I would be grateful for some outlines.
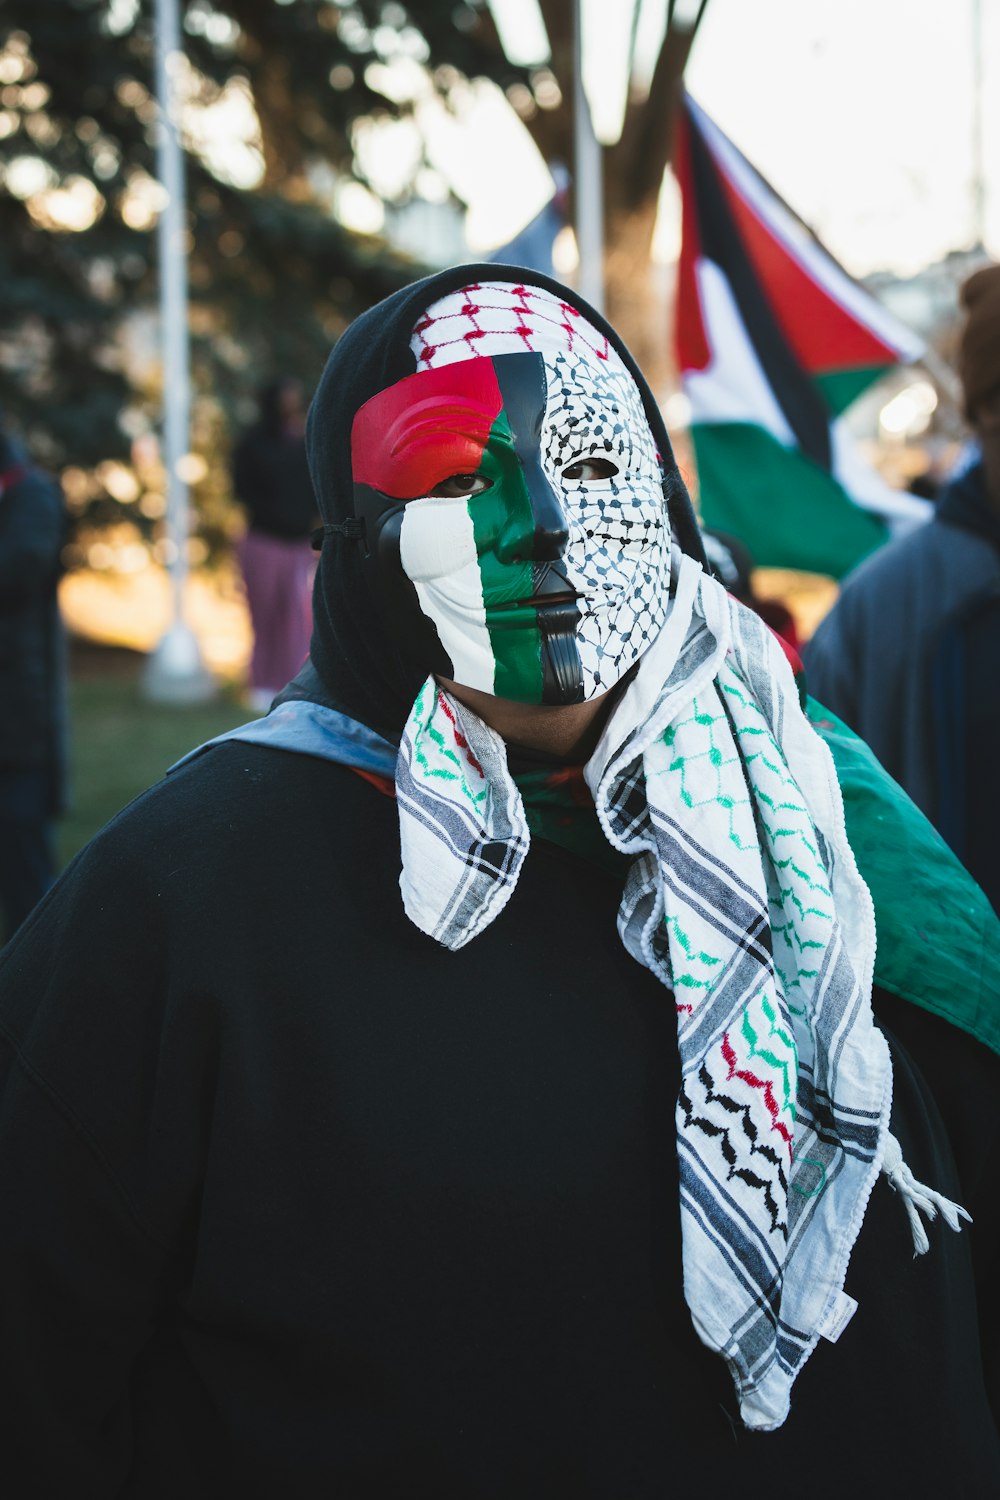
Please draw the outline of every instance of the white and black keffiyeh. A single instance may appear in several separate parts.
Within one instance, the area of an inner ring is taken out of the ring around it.
[[[785,1421],[793,1381],[821,1335],[835,1339],[854,1307],[843,1288],[849,1258],[886,1150],[892,1081],[888,1046],[873,1022],[870,1002],[875,943],[873,906],[846,839],[841,796],[829,752],[802,714],[791,669],[769,629],[688,558],[675,553],[676,590],[667,622],[618,705],[585,772],[606,838],[633,859],[619,911],[619,932],[629,952],[663,981],[676,1003],[682,1081],[676,1109],[685,1294],[699,1336],[729,1362],[746,1425],[767,1430]],[[512,892],[529,845],[527,821],[501,738],[429,680],[414,705],[397,764],[404,907],[415,924],[452,950],[465,945],[497,917]],[[954,1206],[932,1195],[932,1203],[957,1227]]]
[[[475,715],[459,706],[430,677],[418,694],[400,745],[395,777],[400,823],[402,864],[401,883],[405,910],[416,925],[450,949],[455,951],[473,939],[499,915],[512,893],[531,840],[520,792],[508,771],[505,742]]]

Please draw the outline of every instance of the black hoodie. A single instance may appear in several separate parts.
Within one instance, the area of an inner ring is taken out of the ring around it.
[[[816,1500],[899,1492],[977,1497],[1000,1494],[1000,1456],[983,1389],[967,1236],[931,1227],[932,1253],[914,1261],[906,1214],[882,1180],[875,1188],[846,1282],[860,1309],[836,1347],[821,1345],[797,1381],[789,1421],[773,1435],[743,1430],[725,1363],[698,1343],[682,1293],[674,1114],[678,1073],[674,1009],[660,983],[627,955],[617,935],[618,881],[538,838],[503,916],[457,954],[444,950],[406,920],[398,893],[398,826],[394,802],[345,768],[306,755],[229,742],[190,762],[119,815],[77,860],[0,959],[0,1395],[4,1496],[33,1496],[411,1500],[642,1500],[800,1489]],[[349,416],[380,385],[407,373],[410,320],[441,292],[502,268],[453,270],[374,309],[341,340],[319,390],[309,435],[317,487],[328,523],[349,514]],[[315,639],[316,691],[391,731],[408,695],[357,574],[349,541],[336,533],[324,545]],[[906,1053],[896,1048],[893,1126],[914,1173],[954,1198],[963,1193],[934,1103]],[[673,491],[677,531],[698,546],[683,491]],[[969,1169],[990,1166],[992,1142],[974,1136]]]

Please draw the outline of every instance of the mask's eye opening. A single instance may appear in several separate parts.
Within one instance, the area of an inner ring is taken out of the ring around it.
[[[589,483],[600,482],[616,476],[619,472],[618,466],[610,460],[602,456],[591,455],[578,458],[562,469],[561,476],[565,481]]]
[[[452,475],[435,486],[430,492],[429,498],[465,498],[481,494],[492,487],[492,481],[483,474],[472,472]]]

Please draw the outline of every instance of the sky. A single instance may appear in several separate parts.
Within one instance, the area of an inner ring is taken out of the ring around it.
[[[735,143],[854,275],[882,268],[908,275],[956,248],[969,247],[976,237],[973,91],[976,0],[710,0],[688,65],[688,87]],[[986,245],[1000,258],[1000,0],[980,0],[983,85],[982,141]],[[587,0],[585,73],[606,114],[621,94],[621,74],[606,60],[620,56],[632,6],[626,0]],[[666,0],[641,0],[639,64],[652,65]],[[472,202],[473,239],[489,239],[489,221],[511,211],[498,197],[494,184],[491,203]],[[528,165],[530,149],[521,168],[526,206],[538,196],[536,177]],[[495,10],[511,5],[521,12],[520,32],[535,0],[494,0]],[[670,232],[662,238],[669,253]]]
[[[976,0],[710,0],[688,70],[689,89],[740,148],[855,275],[886,267],[904,275],[975,239],[973,82]],[[985,241],[995,255],[1000,249],[1000,0],[980,0],[983,79],[982,143],[985,191]]]
[[[974,72],[977,14],[981,17],[983,230],[987,248],[1000,260],[1000,0],[709,0],[688,68],[687,84],[702,106],[855,276],[883,268],[905,276],[976,239]],[[502,245],[543,206],[552,182],[535,146],[498,88],[484,81],[463,85],[445,109],[423,69],[401,44],[391,68],[372,66],[413,104],[432,167],[421,174],[420,192],[439,202],[451,184],[468,203],[467,248],[473,255]],[[598,135],[613,135],[623,106],[633,5],[638,4],[637,73],[649,75],[655,60],[669,0],[583,0],[585,23],[584,75],[595,103]],[[234,83],[211,109],[186,108],[186,126],[211,164],[245,187],[254,184],[262,169],[250,97]],[[409,177],[420,149],[412,124],[359,126],[355,144],[376,189],[391,199]],[[544,28],[537,27],[537,0],[489,0],[509,52],[545,48]],[[357,184],[341,183],[335,209],[354,228],[377,231],[383,225],[383,202]],[[81,178],[60,195],[41,195],[63,227],[86,228],[99,211]],[[667,191],[657,249],[661,261],[675,257],[678,237],[676,196]],[[25,198],[38,191],[29,174],[45,167],[27,156],[7,170],[8,187]],[[134,203],[139,228],[155,218],[154,183]],[[698,0],[676,0],[676,16],[692,12]]]

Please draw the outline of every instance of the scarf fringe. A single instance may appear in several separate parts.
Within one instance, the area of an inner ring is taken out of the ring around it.
[[[935,1190],[917,1181],[904,1159],[900,1145],[895,1136],[886,1132],[882,1171],[892,1189],[901,1197],[909,1220],[914,1247],[914,1258],[928,1252],[929,1240],[920,1214],[932,1223],[939,1213],[953,1231],[960,1232],[962,1220],[972,1223],[971,1217],[965,1209]]]

